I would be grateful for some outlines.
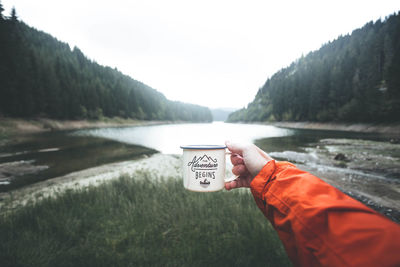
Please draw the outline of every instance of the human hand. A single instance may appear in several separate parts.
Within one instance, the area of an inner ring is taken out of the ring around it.
[[[226,145],[228,149],[232,152],[231,159],[232,165],[233,163],[232,173],[239,177],[233,181],[225,183],[225,189],[230,190],[235,188],[246,187],[250,187],[250,184],[254,178],[269,161],[273,159],[265,152],[253,144],[247,144],[233,143],[226,140]]]

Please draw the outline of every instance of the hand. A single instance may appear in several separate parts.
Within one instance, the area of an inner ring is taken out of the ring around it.
[[[269,161],[273,159],[265,152],[253,144],[246,144],[232,143],[228,141],[226,143],[227,148],[232,152],[231,159],[232,165],[233,163],[232,173],[239,176],[236,180],[229,182],[225,183],[225,187],[228,191],[234,188],[246,187],[250,187],[250,184],[254,178]]]

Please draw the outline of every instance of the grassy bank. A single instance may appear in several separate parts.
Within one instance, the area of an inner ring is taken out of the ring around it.
[[[183,189],[180,179],[172,179],[158,182],[150,180],[150,173],[139,173],[133,178],[124,176],[113,182],[84,190],[68,191],[56,198],[46,199],[35,205],[28,205],[0,219],[0,266],[227,266],[286,266],[290,265],[276,233],[257,208],[250,194],[243,192],[194,193]]]

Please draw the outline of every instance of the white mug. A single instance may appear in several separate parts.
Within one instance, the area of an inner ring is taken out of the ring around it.
[[[180,147],[183,149],[183,185],[187,190],[199,192],[210,192],[222,190],[224,187],[225,182],[228,182],[225,179],[226,159],[226,155],[231,153],[226,152],[226,146],[222,145],[189,145]]]

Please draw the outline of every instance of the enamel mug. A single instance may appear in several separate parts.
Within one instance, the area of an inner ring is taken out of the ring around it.
[[[226,155],[231,153],[226,153],[226,146],[222,145],[190,145],[181,147],[183,150],[183,185],[188,190],[199,192],[210,192],[222,190],[225,184]]]

